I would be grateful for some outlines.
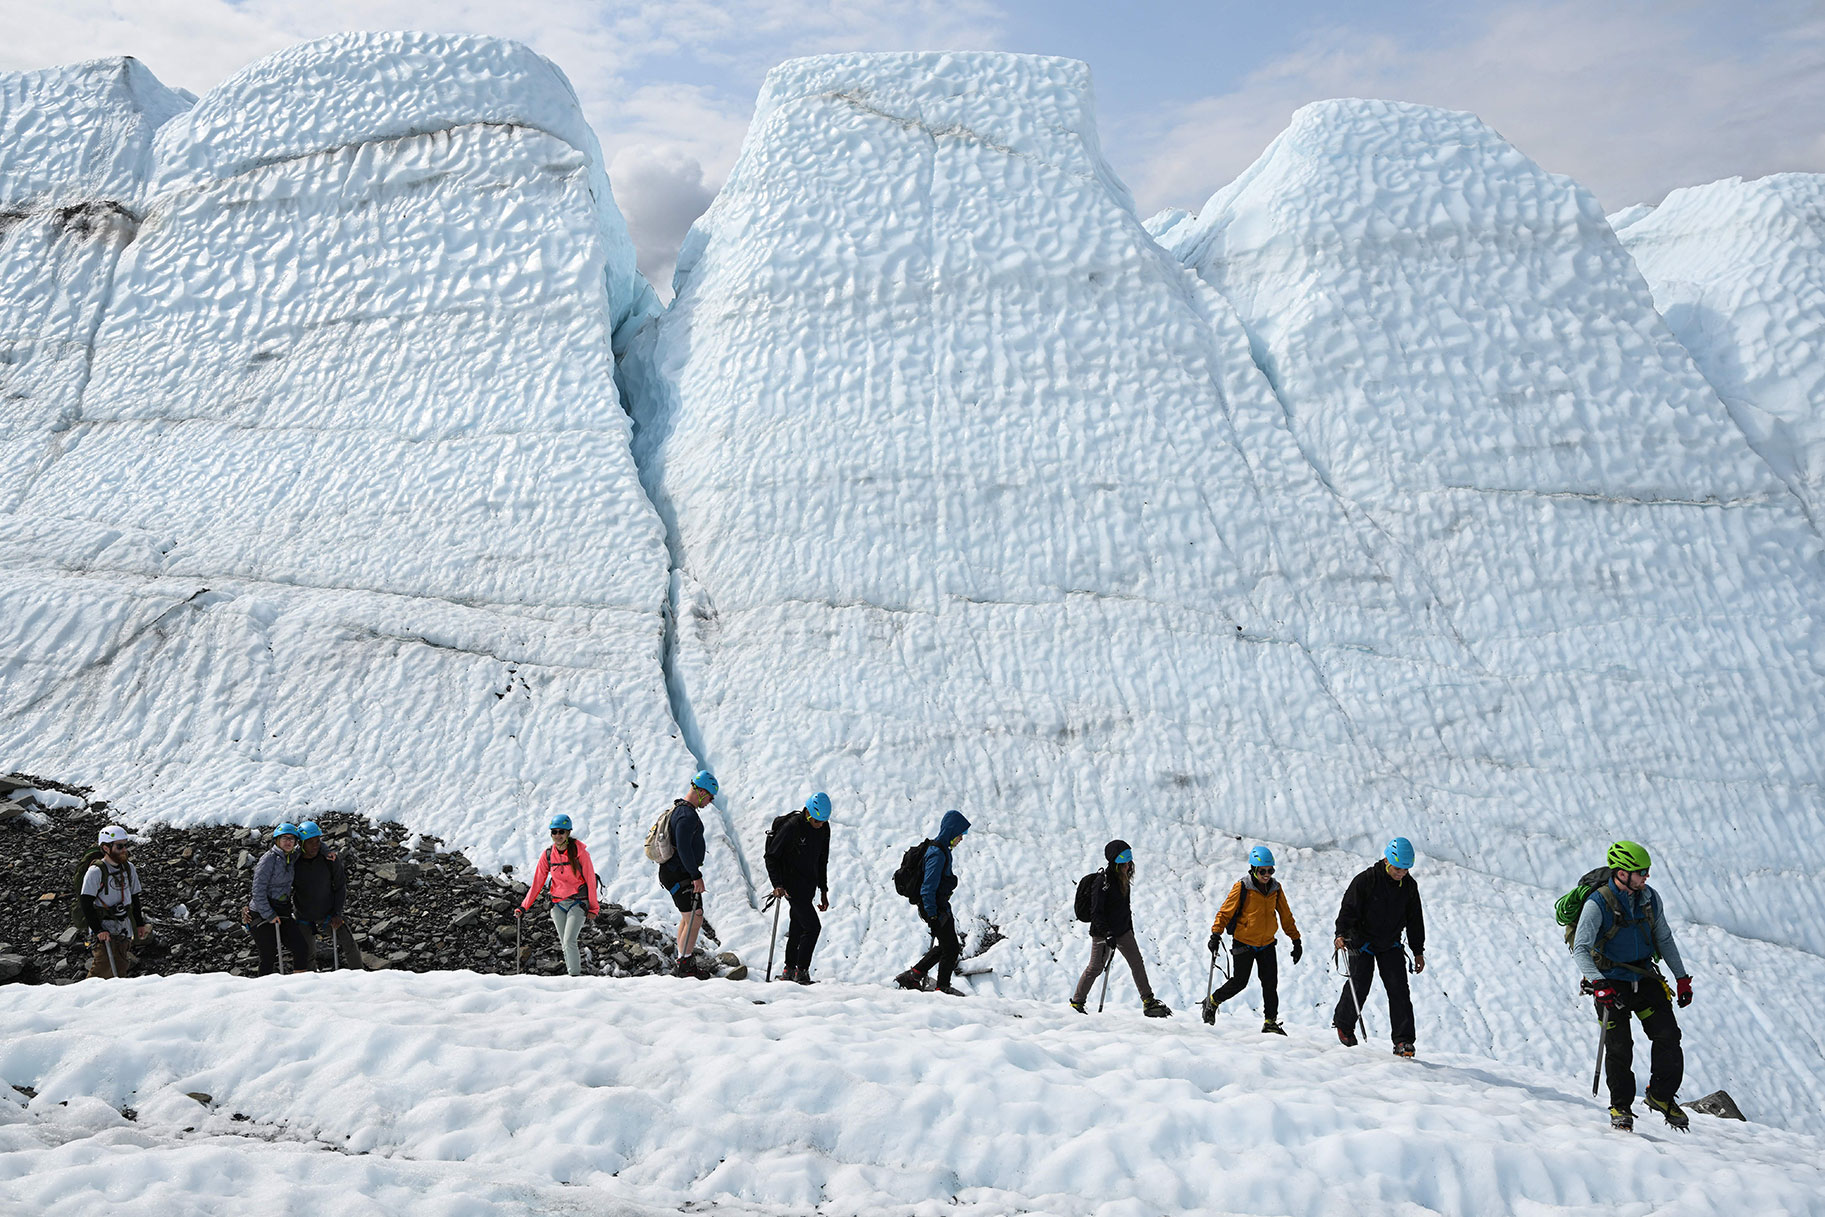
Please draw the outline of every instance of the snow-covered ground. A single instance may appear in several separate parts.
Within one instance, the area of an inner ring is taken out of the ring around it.
[[[1620,238],[1651,286],[1656,306],[1707,377],[1755,448],[1802,498],[1815,522],[1825,522],[1825,245],[1825,175],[1779,174],[1748,182],[1735,178],[1672,192],[1658,207],[1640,214],[1613,216]]]
[[[1697,1115],[1686,1136],[1644,1119],[1635,1135],[1611,1134],[1580,1070],[1551,1075],[1454,1054],[1407,1062],[1300,1027],[1281,1040],[1238,1020],[1149,1022],[1134,1012],[1085,1018],[1056,1003],[939,997],[840,984],[804,989],[740,983],[341,974],[255,981],[197,977],[9,993],[0,1082],[35,1088],[32,1101],[0,1087],[0,1198],[21,1210],[49,1214],[396,1212],[1035,1213],[1486,1214],[1499,1212],[1804,1214],[1825,1211],[1825,1154],[1817,1138]]]

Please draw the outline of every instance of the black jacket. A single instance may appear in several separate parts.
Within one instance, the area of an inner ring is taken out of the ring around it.
[[[1420,895],[1411,873],[1397,882],[1389,874],[1384,862],[1378,861],[1354,877],[1345,893],[1337,917],[1335,931],[1352,951],[1368,947],[1373,954],[1397,948],[1404,928],[1409,946],[1416,956],[1424,953],[1425,930]]]
[[[1090,928],[1091,937],[1106,940],[1117,939],[1133,930],[1131,907],[1131,889],[1129,885],[1113,881],[1106,868],[1093,886]]]
[[[830,832],[828,824],[815,821],[802,809],[777,817],[769,830],[765,851],[765,864],[768,877],[774,887],[784,889],[790,893],[800,893],[810,890],[828,893],[827,873]]]
[[[345,865],[333,851],[322,847],[315,859],[305,857],[301,848],[294,864],[292,897],[295,916],[306,921],[316,922],[343,914],[346,895]]]

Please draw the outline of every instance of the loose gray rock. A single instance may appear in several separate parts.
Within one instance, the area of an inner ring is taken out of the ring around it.
[[[421,873],[421,868],[413,863],[404,861],[383,863],[373,868],[373,874],[382,881],[399,886],[407,886],[417,881]]]
[[[187,1092],[187,1096],[202,1105],[207,1106],[213,1104],[213,1096],[205,1092]]]
[[[476,908],[468,908],[457,914],[450,923],[452,929],[464,929],[477,925],[481,918],[481,911]]]
[[[243,849],[237,854],[236,864],[238,869],[245,870],[252,868],[255,862],[254,856],[247,849]]]
[[[1745,1121],[1746,1119],[1727,1091],[1719,1090],[1686,1104],[1689,1109],[1722,1118]]]
[[[24,970],[25,964],[24,957],[14,954],[0,955],[0,983],[11,981],[20,976]]]

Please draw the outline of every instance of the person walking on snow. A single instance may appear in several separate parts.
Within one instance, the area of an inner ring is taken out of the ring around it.
[[[829,910],[828,873],[831,804],[827,793],[814,793],[802,809],[776,818],[768,831],[764,857],[773,897],[789,901],[790,917],[784,963],[779,979],[809,986],[811,957],[822,928],[817,912]],[[814,909],[813,893],[821,897]]]
[[[272,845],[255,866],[249,903],[255,915],[254,937],[259,954],[259,975],[264,976],[277,970],[282,939],[292,958],[292,971],[312,971],[312,945],[294,918],[292,901],[297,851],[301,830],[292,822],[283,822],[274,829]]]
[[[1227,982],[1202,1001],[1202,1018],[1212,1025],[1219,1005],[1241,993],[1249,982],[1251,970],[1258,970],[1262,989],[1263,1033],[1286,1034],[1278,1018],[1276,919],[1291,940],[1291,963],[1298,964],[1303,954],[1302,941],[1282,886],[1273,878],[1275,867],[1273,855],[1266,846],[1254,846],[1249,853],[1249,872],[1231,888],[1213,923],[1208,946],[1213,955],[1218,951],[1224,931],[1231,933],[1234,972]]]
[[[1347,980],[1333,1014],[1333,1024],[1343,1045],[1356,1046],[1361,1009],[1378,971],[1387,994],[1394,1055],[1412,1058],[1415,1050],[1415,1026],[1401,937],[1403,929],[1413,956],[1413,972],[1423,973],[1425,929],[1420,896],[1410,872],[1416,855],[1412,843],[1402,836],[1389,841],[1382,859],[1355,876],[1345,893],[1335,923],[1334,949],[1348,952]]]
[[[672,972],[673,976],[707,979],[712,973],[698,969],[693,957],[704,919],[703,898],[705,887],[702,869],[706,851],[700,809],[712,802],[718,792],[718,784],[711,772],[704,770],[697,773],[685,798],[676,801],[669,813],[668,833],[673,852],[671,857],[660,863],[657,877],[682,915],[676,939],[677,960]]]
[[[85,870],[79,888],[80,909],[95,945],[88,978],[117,978],[126,976],[136,961],[129,947],[135,938],[143,940],[150,931],[139,905],[141,885],[136,867],[129,861],[130,838],[125,828],[109,824],[98,833],[99,856]]]
[[[1169,1017],[1173,1010],[1154,996],[1133,928],[1131,905],[1131,888],[1135,868],[1131,846],[1125,841],[1118,839],[1107,842],[1104,853],[1107,866],[1096,878],[1091,890],[1090,930],[1092,949],[1088,964],[1078,980],[1069,1003],[1078,1013],[1086,1013],[1087,997],[1097,978],[1111,962],[1112,953],[1119,950],[1129,967],[1147,1017]]]
[[[298,923],[312,940],[329,932],[335,939],[337,967],[345,970],[362,968],[360,951],[343,917],[346,894],[345,867],[336,852],[325,847],[322,830],[313,820],[300,825],[300,847],[294,863],[293,894]]]
[[[1631,841],[1616,841],[1607,851],[1608,881],[1590,892],[1583,903],[1573,937],[1572,952],[1605,1027],[1603,1040],[1610,1090],[1612,1127],[1633,1130],[1632,1104],[1636,1093],[1630,1013],[1639,1018],[1651,1046],[1650,1075],[1645,1096],[1648,1108],[1660,1112],[1673,1128],[1685,1130],[1690,1120],[1675,1098],[1683,1077],[1683,1051],[1670,990],[1654,960],[1663,959],[1677,978],[1677,1005],[1684,1009],[1693,999],[1691,978],[1685,969],[1657,892],[1647,884],[1651,862],[1647,849]]]
[[[928,971],[937,965],[937,991],[953,996],[964,996],[950,984],[961,950],[950,900],[958,884],[954,869],[953,850],[970,828],[970,823],[959,810],[951,809],[943,815],[939,832],[925,850],[919,905],[920,914],[934,940],[933,946],[910,968],[896,977],[896,983],[906,989],[922,990]]]
[[[578,940],[585,919],[593,922],[599,914],[599,899],[593,863],[584,843],[572,836],[573,823],[569,815],[559,814],[549,822],[550,847],[542,851],[527,895],[514,914],[520,918],[549,886],[550,916],[558,935],[568,976],[581,976]]]

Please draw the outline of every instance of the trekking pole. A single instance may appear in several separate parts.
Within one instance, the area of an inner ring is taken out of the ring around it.
[[[1366,1041],[1368,1034],[1366,1030],[1366,1022],[1363,1017],[1360,996],[1356,988],[1352,969],[1345,972],[1347,990],[1350,994],[1354,1010],[1354,1023],[1362,1039]],[[1334,948],[1333,957],[1333,968],[1338,969],[1338,953]]]
[[[516,932],[515,943],[515,976],[521,975],[521,929],[523,922],[523,913],[515,916],[515,928]]]
[[[1210,964],[1205,993],[1206,1000],[1214,991],[1214,977],[1217,964],[1217,951],[1213,949],[1210,953]]]
[[[1115,954],[1115,947],[1113,941],[1104,944],[1108,952],[1108,954],[1103,972],[1103,982],[1099,999],[1098,1014],[1103,1013],[1105,1004],[1109,978]]]
[[[285,956],[285,944],[282,933],[283,921],[276,919],[272,924],[278,960],[278,972],[282,977],[287,975],[287,970]]]
[[[109,967],[109,977],[115,979],[119,978],[113,954],[112,937],[99,943],[105,950]]]
[[[339,937],[336,926],[332,923],[329,930],[332,941],[332,971],[340,971],[339,956]]]
[[[767,902],[773,906],[773,921],[772,930],[770,935],[769,956],[765,979],[770,982],[777,944],[777,937],[779,918],[779,898],[775,895],[770,895]]]

